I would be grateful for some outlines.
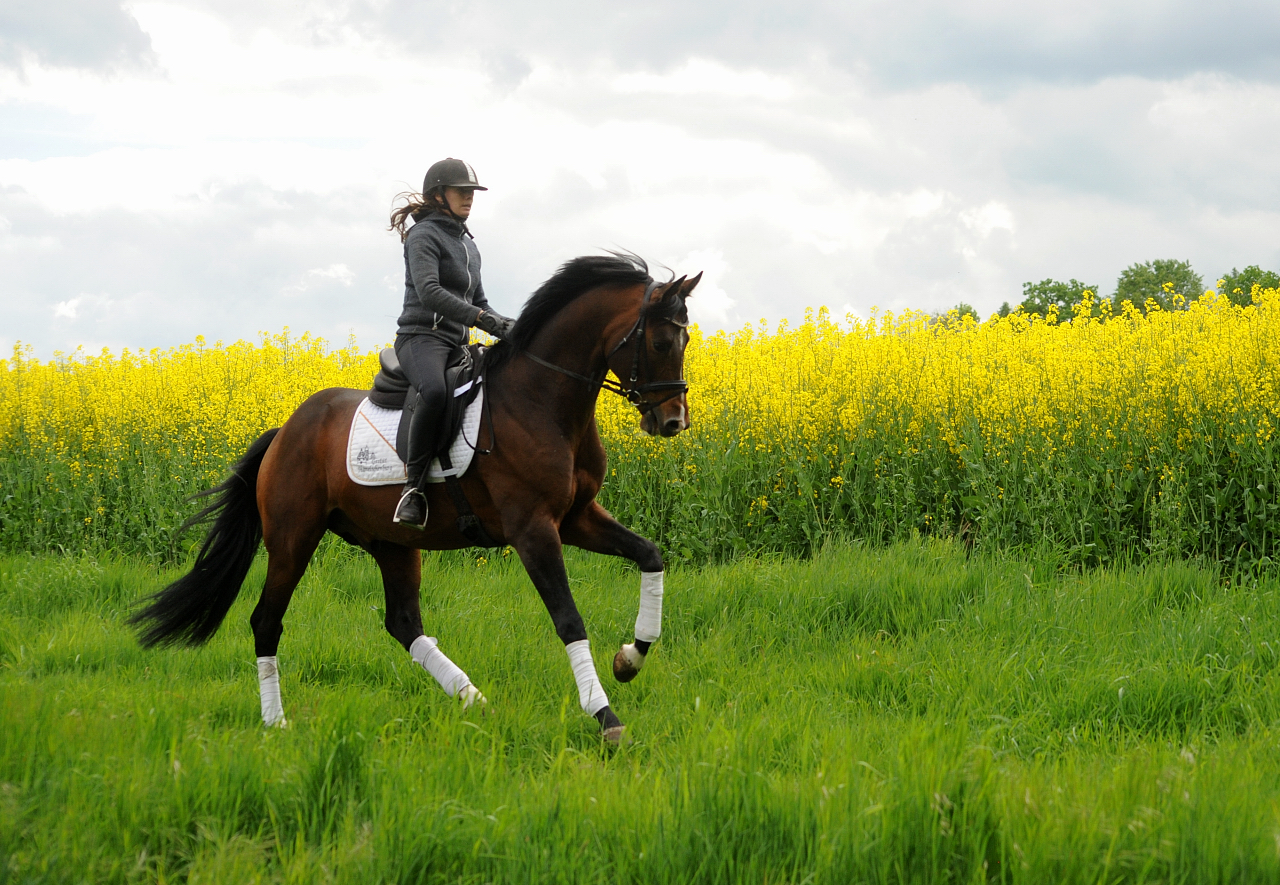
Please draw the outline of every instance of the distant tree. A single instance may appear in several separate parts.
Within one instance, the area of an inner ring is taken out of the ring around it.
[[[1193,270],[1189,262],[1172,260],[1155,260],[1130,266],[1120,273],[1113,301],[1118,312],[1125,301],[1131,302],[1141,311],[1145,312],[1148,299],[1154,301],[1163,310],[1172,310],[1198,299],[1204,293],[1203,278]]]
[[[1013,311],[1013,309],[1008,301],[1003,301],[997,312],[998,317],[1008,317]]]
[[[1236,304],[1247,305],[1252,303],[1252,288],[1255,283],[1264,289],[1273,288],[1280,288],[1280,274],[1272,271],[1263,271],[1256,265],[1252,265],[1239,272],[1234,267],[1230,273],[1224,274],[1219,281],[1218,292]]]
[[[1071,317],[1074,306],[1083,300],[1085,291],[1090,291],[1096,296],[1099,288],[1095,285],[1087,285],[1073,278],[1066,283],[1052,279],[1045,279],[1038,283],[1027,282],[1023,284],[1023,299],[1019,308],[1026,313],[1046,316],[1052,308],[1065,320]]]
[[[972,316],[976,322],[981,322],[981,318],[976,309],[964,302],[961,302],[954,307],[948,310],[935,312],[931,315],[931,322],[940,322],[948,320],[951,314],[955,312],[957,321],[962,321],[965,316]]]

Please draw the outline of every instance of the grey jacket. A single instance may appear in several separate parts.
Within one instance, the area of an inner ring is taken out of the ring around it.
[[[409,229],[404,245],[406,268],[404,307],[398,321],[400,335],[433,332],[457,343],[465,343],[480,312],[489,308],[480,277],[481,261],[480,254],[465,224],[439,212],[428,215]]]

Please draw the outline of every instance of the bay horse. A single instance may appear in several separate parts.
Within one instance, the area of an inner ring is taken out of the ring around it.
[[[702,275],[656,284],[643,261],[627,254],[576,258],[564,264],[526,303],[507,341],[490,348],[485,365],[487,455],[479,452],[461,479],[462,489],[489,537],[516,550],[566,648],[584,712],[597,718],[605,740],[617,743],[624,732],[595,671],[583,620],[573,599],[562,554],[562,544],[633,560],[641,571],[641,600],[633,639],[614,656],[613,671],[619,682],[634,679],[660,632],[664,561],[657,545],[620,524],[595,500],[606,473],[606,457],[594,415],[601,389],[622,393],[638,408],[643,432],[672,437],[690,426],[683,365],[688,336],[687,299]],[[216,632],[238,594],[261,541],[269,556],[264,588],[250,619],[258,662],[261,710],[266,726],[286,724],[279,689],[277,651],[290,598],[326,530],[370,553],[380,568],[386,599],[385,628],[442,687],[467,706],[486,701],[467,676],[424,633],[420,611],[421,549],[442,550],[471,546],[457,526],[458,509],[440,484],[426,486],[430,517],[424,531],[392,523],[400,485],[369,487],[351,481],[345,464],[348,432],[365,391],[333,387],[310,396],[280,428],[269,430],[253,442],[223,483],[205,492],[214,501],[186,524],[213,520],[191,571],[150,598],[133,617],[143,645],[204,643]]]

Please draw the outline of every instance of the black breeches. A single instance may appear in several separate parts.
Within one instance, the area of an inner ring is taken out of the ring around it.
[[[445,375],[449,359],[456,345],[433,334],[410,335],[398,335],[395,341],[395,351],[405,375],[421,396],[421,401],[413,416],[409,437],[408,478],[410,483],[418,484],[431,459],[445,442],[440,438],[448,400]]]

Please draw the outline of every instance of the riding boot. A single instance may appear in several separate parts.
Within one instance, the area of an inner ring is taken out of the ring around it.
[[[419,395],[409,428],[407,468],[408,480],[402,491],[402,495],[396,509],[393,522],[424,529],[428,518],[428,507],[425,496],[420,487],[428,470],[431,459],[434,455],[438,435],[437,420],[428,406]]]
[[[404,486],[401,497],[397,505],[393,518],[393,523],[401,524],[421,530],[425,529],[428,517],[428,505],[424,494],[418,487],[418,481],[411,481]]]

